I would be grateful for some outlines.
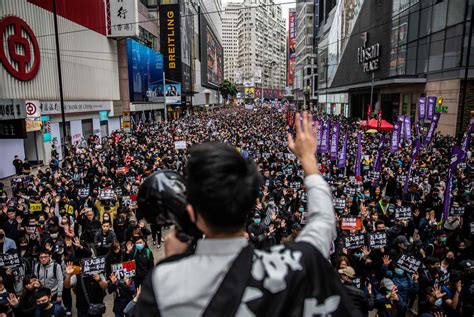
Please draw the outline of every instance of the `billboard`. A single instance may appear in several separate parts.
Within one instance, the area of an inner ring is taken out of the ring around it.
[[[181,0],[179,2],[180,6],[181,18],[180,28],[181,42],[181,51],[182,55],[181,59],[182,65],[182,94],[192,94],[192,82],[191,71],[192,49],[192,38],[194,30],[193,29],[193,15],[190,10],[188,1]]]
[[[138,36],[139,32],[138,21],[138,9],[137,0],[108,0],[107,15],[108,19],[107,20],[108,23],[107,28],[108,37],[123,37]]]
[[[172,84],[166,84],[165,87],[166,104],[181,104],[181,93],[182,95],[181,88],[181,84],[179,83],[176,83]]]
[[[289,19],[288,42],[288,85],[291,89],[293,87],[294,79],[294,74],[296,63],[296,53],[295,49],[296,41],[296,11],[289,11]]]
[[[129,84],[130,102],[154,102],[163,101],[163,55],[132,39],[127,39],[128,64]]]
[[[166,5],[160,5],[160,44],[161,52],[164,57],[164,67],[166,75],[166,81],[177,82],[182,83],[182,60],[181,49],[180,26],[180,17],[179,4],[168,4]]]
[[[202,86],[208,86],[212,88],[215,88],[219,86],[223,80],[223,49],[216,36],[209,25],[204,15],[202,15],[201,19],[201,78]]]

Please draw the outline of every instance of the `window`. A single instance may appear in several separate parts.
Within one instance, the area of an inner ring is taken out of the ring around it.
[[[419,11],[417,11],[412,13],[411,13],[409,17],[409,29],[408,27],[409,32],[408,39],[409,41],[416,40],[418,35],[418,29],[419,15]]]
[[[436,71],[442,69],[443,56],[444,50],[444,40],[445,32],[443,31],[432,35],[431,40],[430,46],[429,67],[429,71]]]
[[[407,50],[406,67],[406,74],[408,75],[412,75],[416,74],[416,63],[417,45],[417,41],[410,43],[409,42]]]
[[[431,31],[431,24],[432,8],[431,6],[421,10],[420,15],[419,35],[421,37],[428,35]]]
[[[418,44],[418,48],[417,69],[417,73],[425,73],[427,72],[428,58],[429,49],[428,38],[426,37],[424,38],[419,40]]]
[[[444,1],[434,5],[433,9],[432,20],[432,32],[436,32],[441,30],[445,28],[446,26],[447,5],[447,1]]]
[[[459,25],[451,28],[446,31],[445,51],[444,56],[444,61],[443,68],[446,69],[452,68],[460,66],[461,58],[460,54],[462,47],[462,42],[463,26]]]
[[[448,12],[447,19],[447,26],[451,26],[458,23],[462,22],[464,19],[465,5],[466,1],[462,0],[449,0]]]

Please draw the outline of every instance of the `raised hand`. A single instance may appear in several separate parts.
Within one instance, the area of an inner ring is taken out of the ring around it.
[[[300,114],[296,114],[296,140],[289,132],[288,137],[288,147],[297,157],[300,161],[306,174],[306,175],[317,174],[319,173],[317,166],[318,166],[316,156],[317,135],[316,131],[317,127],[313,127],[312,120],[312,116],[306,112],[303,112],[302,117]]]
[[[390,256],[386,255],[383,258],[383,265],[385,266],[389,266],[392,261],[389,257]]]
[[[110,275],[110,279],[112,283],[112,284],[116,284],[118,281],[118,279],[115,273],[113,273]]]
[[[10,293],[7,299],[9,304],[10,304],[10,306],[14,308],[18,306],[20,302],[18,297],[15,294],[11,293]]]
[[[72,262],[67,262],[66,265],[66,274],[69,275],[73,275],[74,271],[74,267]]]

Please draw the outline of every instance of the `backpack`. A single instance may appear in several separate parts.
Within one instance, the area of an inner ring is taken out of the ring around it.
[[[53,275],[56,280],[57,278],[57,267],[61,265],[55,261],[52,262],[54,263],[53,270]],[[40,265],[42,264],[38,263],[36,265],[36,275],[39,279]],[[60,269],[62,270],[61,266]]]

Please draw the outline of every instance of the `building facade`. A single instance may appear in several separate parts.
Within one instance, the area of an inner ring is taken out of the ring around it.
[[[417,101],[419,97],[430,96],[441,98],[446,109],[441,113],[438,129],[441,133],[453,135],[464,132],[474,109],[474,102],[470,95],[474,73],[472,69],[474,62],[468,51],[472,5],[466,5],[466,1],[460,0],[425,1],[411,0],[386,1],[370,0],[361,1],[345,0],[335,2],[325,1],[331,7],[321,8],[325,16],[320,16],[320,29],[326,30],[324,40],[319,42],[320,60],[319,68],[327,72],[319,76],[320,85],[319,98],[321,108],[330,113],[343,113],[365,119],[368,106],[373,105],[372,109],[381,110],[383,118],[392,121],[401,114],[411,116],[414,123],[418,115]]]
[[[248,98],[261,98],[263,93],[263,98],[277,98],[281,99],[283,97],[286,80],[286,38],[285,23],[282,17],[282,12],[280,6],[274,4],[273,0],[245,0],[242,5],[243,9],[239,11],[239,15],[237,27],[238,31],[238,50],[237,71],[242,79],[242,84],[246,93]]]
[[[296,99],[298,106],[306,109],[311,108],[317,104],[317,58],[315,40],[317,37],[317,30],[314,26],[318,18],[319,8],[319,0],[299,0],[296,4],[296,43],[295,48],[296,62],[294,74],[294,86],[293,93]]]
[[[226,79],[233,83],[237,82],[236,81],[235,74],[237,64],[239,48],[238,41],[238,30],[237,28],[239,16],[239,12],[242,7],[241,3],[229,2],[225,7],[225,11],[223,12],[222,25],[222,39],[224,51],[224,79]]]

